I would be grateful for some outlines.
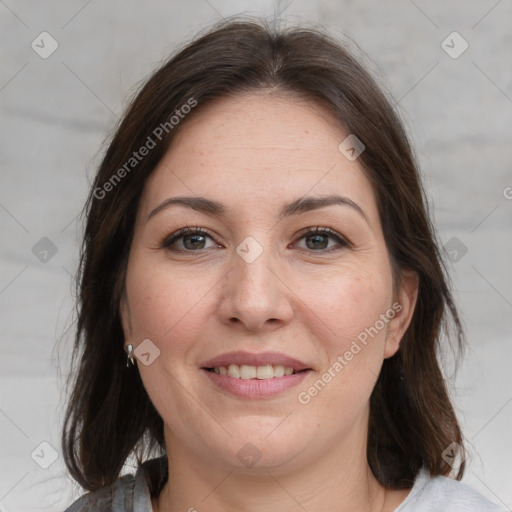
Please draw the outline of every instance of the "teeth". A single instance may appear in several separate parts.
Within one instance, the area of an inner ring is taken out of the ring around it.
[[[240,378],[240,368],[238,365],[232,364],[228,366],[227,373],[230,377],[236,378]]]
[[[257,366],[256,377],[259,379],[269,379],[274,377],[274,368],[270,365],[267,365],[263,366]]]
[[[230,364],[227,368],[223,366],[213,368],[213,370],[216,374],[227,375],[233,378],[240,378],[245,380],[250,379],[257,379],[264,380],[276,377],[281,377],[285,375],[290,375],[294,373],[293,367],[285,367],[282,365],[270,365],[256,366],[244,365]]]
[[[280,365],[277,365],[273,367],[274,373],[274,377],[281,377],[285,374],[285,370],[284,366]]]

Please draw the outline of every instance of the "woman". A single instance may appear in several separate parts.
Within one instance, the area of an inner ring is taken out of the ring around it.
[[[457,347],[462,348],[463,335],[429,217],[414,157],[401,124],[379,87],[343,46],[318,31],[299,28],[279,31],[260,21],[226,20],[192,42],[157,70],[140,90],[119,125],[96,176],[87,205],[87,223],[82,254],[78,329],[75,347],[78,368],[64,426],[63,447],[69,472],[88,493],[69,507],[68,511],[310,511],[498,511],[495,506],[459,481],[465,468],[462,436],[437,360],[438,339],[452,317]],[[118,477],[131,455],[138,459],[137,473]]]

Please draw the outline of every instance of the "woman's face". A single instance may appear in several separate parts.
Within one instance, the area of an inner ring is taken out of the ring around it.
[[[287,470],[318,458],[364,451],[370,396],[384,359],[394,354],[412,315],[416,290],[413,275],[403,279],[403,287],[393,293],[391,269],[373,189],[350,151],[341,152],[338,145],[348,137],[324,109],[306,101],[266,94],[246,94],[215,101],[183,123],[171,147],[146,184],[140,202],[126,276],[126,297],[121,306],[126,342],[134,345],[144,386],[164,422],[167,448],[171,458],[180,454],[211,467]]]

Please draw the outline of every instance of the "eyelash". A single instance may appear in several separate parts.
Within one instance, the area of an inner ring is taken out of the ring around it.
[[[338,233],[332,229],[327,227],[317,226],[306,228],[300,232],[298,240],[313,234],[321,234],[328,235],[335,240],[340,246],[328,249],[322,249],[317,251],[310,249],[301,249],[299,250],[317,253],[328,253],[351,247],[351,244],[343,237]],[[198,226],[190,227],[187,224],[187,227],[178,230],[165,238],[160,245],[160,248],[169,250],[175,252],[182,252],[190,253],[203,251],[208,249],[189,250],[187,249],[171,249],[172,244],[187,235],[195,234],[207,236],[213,240],[214,236],[206,229]]]

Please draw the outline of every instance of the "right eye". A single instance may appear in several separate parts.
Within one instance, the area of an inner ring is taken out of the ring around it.
[[[162,242],[161,247],[171,251],[182,252],[196,252],[210,248],[205,245],[208,238],[213,241],[213,237],[203,228],[192,228],[188,227],[186,228],[182,228],[168,236]]]

